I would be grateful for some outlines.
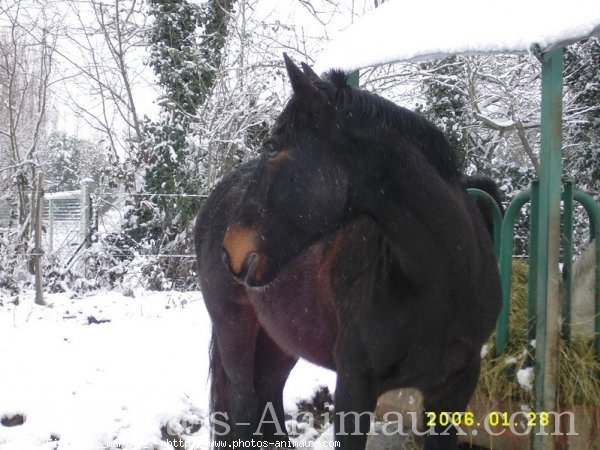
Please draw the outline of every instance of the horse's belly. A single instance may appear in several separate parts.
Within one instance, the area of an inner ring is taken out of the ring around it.
[[[317,244],[304,252],[283,268],[274,283],[262,291],[249,290],[249,295],[260,323],[270,336],[286,353],[303,358],[322,366],[334,369],[333,351],[338,331],[338,327],[328,265],[322,263],[321,247]]]

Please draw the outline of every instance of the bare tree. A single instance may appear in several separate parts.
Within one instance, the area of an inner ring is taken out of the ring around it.
[[[324,46],[330,30],[347,26],[355,16],[373,7],[368,0],[344,1],[323,0],[319,1],[300,0],[285,5],[285,11],[270,12],[260,7],[259,0],[238,0],[229,24],[229,31],[223,54],[224,59],[210,93],[197,113],[195,122],[198,151],[194,152],[197,160],[192,164],[206,180],[205,185],[209,189],[225,174],[240,162],[256,155],[262,139],[268,132],[275,114],[281,110],[288,94],[288,88],[283,67],[282,53],[287,51],[294,59],[313,63],[319,49]],[[281,19],[287,14],[291,15],[289,20]]]
[[[239,0],[229,22],[229,31],[223,52],[223,62],[220,66],[213,85],[206,99],[197,112],[194,123],[197,151],[193,152],[195,160],[190,166],[196,167],[200,176],[204,178],[204,186],[209,190],[228,172],[241,162],[256,156],[261,142],[269,130],[274,116],[281,108],[285,100],[285,89],[282,51],[289,51],[308,59],[306,40],[294,27],[283,24],[279,20],[261,15],[257,10],[258,0]]]
[[[472,117],[486,128],[495,131],[499,137],[512,140],[514,148],[519,146],[528,159],[535,172],[539,174],[538,139],[540,120],[539,95],[540,91],[540,68],[537,62],[526,56],[490,56],[464,58],[466,86]]]
[[[65,90],[66,103],[108,142],[115,161],[131,165],[136,158],[139,145],[144,140],[143,121],[138,106],[140,99],[135,87],[154,85],[147,81],[143,59],[145,52],[146,14],[142,0],[117,0],[111,4],[99,0],[68,0],[70,16],[76,21],[65,33],[68,45],[59,52],[63,65],[73,73],[72,84],[76,84],[78,90]],[[136,169],[130,166],[128,184],[136,183],[131,176]]]
[[[540,72],[538,62],[531,57],[511,55],[494,55],[490,56],[455,56],[440,60],[415,63],[406,63],[365,70],[361,77],[363,83],[386,96],[411,108],[423,109],[443,128],[447,135],[458,134],[464,137],[463,142],[466,159],[473,165],[469,170],[485,171],[497,161],[512,160],[523,166],[532,167],[536,173],[539,169],[538,152],[538,143],[540,119],[539,97],[540,93]]]
[[[5,190],[16,192],[19,224],[18,242],[25,243],[30,242],[33,198],[37,189],[36,183],[38,169],[37,152],[44,134],[44,127],[46,123],[56,46],[58,25],[55,17],[47,15],[45,10],[34,1],[19,0],[6,6],[0,6],[0,16],[2,16],[0,40],[0,94],[2,98],[0,105],[0,144],[2,161],[0,163],[0,180]]]

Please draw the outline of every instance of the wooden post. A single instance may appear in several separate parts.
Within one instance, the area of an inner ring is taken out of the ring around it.
[[[48,244],[47,248],[50,253],[53,253],[54,247],[54,211],[53,213],[54,205],[54,201],[51,195],[48,201],[48,219],[47,240],[47,244]]]
[[[33,258],[34,260],[35,282],[35,303],[39,305],[46,305],[43,295],[42,259],[42,215],[43,217],[44,176],[41,171],[38,175],[35,209],[31,212],[34,217],[34,237],[35,245]]]
[[[81,222],[82,226],[81,230],[81,234],[83,241],[83,248],[89,248],[91,245],[90,233],[91,229],[91,215],[90,183],[87,179],[81,182],[81,188],[80,193],[81,197],[80,201],[81,205]],[[87,265],[86,265],[85,256],[82,260],[82,275],[87,278]]]
[[[83,181],[81,184],[81,220],[82,226],[81,230],[85,248],[89,248],[91,243],[89,239],[88,239],[91,228],[91,207],[90,190],[89,181]]]

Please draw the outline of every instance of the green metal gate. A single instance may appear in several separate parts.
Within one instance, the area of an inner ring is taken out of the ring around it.
[[[531,202],[528,304],[528,340],[535,340],[535,411],[556,411],[556,401],[558,354],[558,338],[561,331],[565,339],[570,339],[570,316],[573,219],[573,202],[580,203],[587,212],[590,222],[590,240],[595,240],[595,345],[596,353],[600,358],[600,244],[600,208],[591,196],[574,188],[571,181],[561,183],[562,169],[562,107],[563,47],[541,54],[542,72],[541,166],[539,180],[534,181],[530,187],[516,196],[509,205],[501,222],[501,232],[495,235],[495,245],[499,259],[503,297],[503,306],[497,323],[496,344],[496,354],[502,354],[506,348],[509,334],[509,320],[514,230],[515,223],[522,206],[527,202]],[[533,449],[553,448],[552,436],[542,433],[534,433]],[[559,284],[561,276],[559,269],[561,243],[563,250],[563,276],[565,284],[565,301],[562,307],[559,293]],[[558,329],[561,310],[564,325],[562,330]],[[561,217],[561,201],[564,211]],[[563,233],[561,237],[561,222],[563,226]],[[500,243],[496,240],[500,233]],[[500,227],[497,221],[495,228]],[[479,192],[473,195],[483,195]]]
[[[561,332],[567,340],[570,336],[570,307],[573,219],[573,202],[581,204],[587,212],[590,222],[590,240],[596,240],[595,293],[595,351],[600,358],[600,244],[600,208],[591,196],[574,188],[571,181],[562,182],[562,96],[563,74],[563,48],[559,47],[539,55],[542,66],[540,177],[513,199],[502,218],[496,203],[487,193],[474,189],[469,190],[472,196],[486,198],[494,217],[494,244],[500,267],[503,296],[503,306],[497,323],[496,340],[496,355],[503,354],[508,342],[512,263],[512,254],[515,222],[522,206],[527,202],[531,202],[528,304],[528,340],[535,340],[535,411],[556,411],[556,399],[558,356],[558,339]],[[554,448],[553,437],[545,433],[534,433],[533,449]],[[565,305],[561,307],[559,288],[561,276],[559,269],[561,243],[563,248],[563,273],[566,295]],[[358,85],[358,72],[353,72],[349,79],[352,84]],[[564,329],[559,329],[561,310],[563,314]],[[561,238],[561,222],[564,230]],[[561,216],[561,202],[564,212]]]

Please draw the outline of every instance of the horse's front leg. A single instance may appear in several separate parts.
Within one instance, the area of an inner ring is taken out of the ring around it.
[[[361,356],[362,352],[357,351],[357,342],[340,345],[344,352],[337,355],[336,361],[337,369],[337,382],[334,400],[335,412],[334,423],[335,439],[339,444],[339,448],[347,450],[361,450],[365,448],[368,434],[371,430],[373,414],[377,399],[376,387],[371,375],[365,365],[366,359]]]
[[[424,408],[436,425],[430,429],[425,438],[424,450],[456,450],[458,433],[461,428],[452,425],[448,426],[443,426],[439,424],[442,414],[462,413],[466,411],[467,406],[478,380],[480,369],[480,357],[478,353],[471,357],[470,362],[458,373],[453,376],[451,381],[442,386],[422,388]]]
[[[204,288],[207,305],[213,324],[213,332],[210,363],[211,385],[211,416],[213,424],[213,438],[229,444],[236,440],[250,441],[258,423],[259,397],[255,387],[256,345],[260,327],[252,308],[241,289],[236,285],[222,287],[215,293],[209,290],[212,285]]]

